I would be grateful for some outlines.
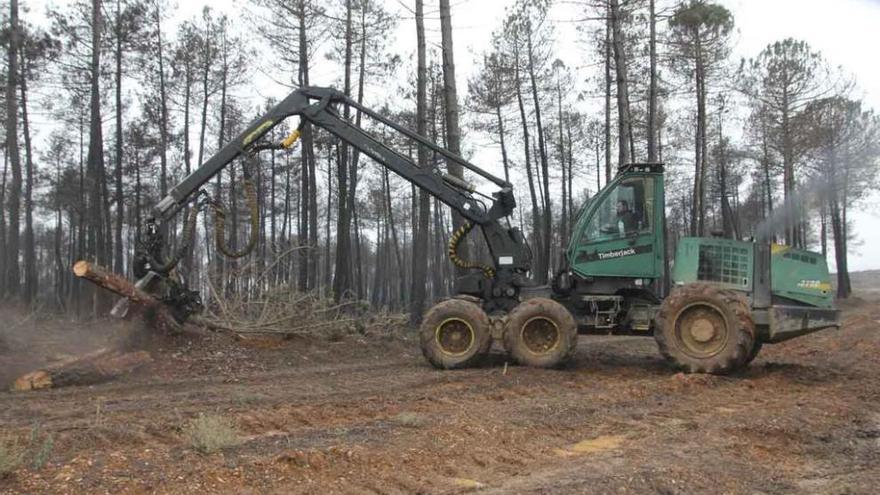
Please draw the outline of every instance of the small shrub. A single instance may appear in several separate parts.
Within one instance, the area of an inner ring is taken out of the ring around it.
[[[229,419],[219,415],[208,415],[200,414],[198,418],[192,420],[184,427],[184,432],[191,446],[197,451],[204,454],[210,454],[240,444],[239,434],[234,425]]]
[[[16,440],[6,437],[0,437],[0,478],[7,477],[17,469],[23,462],[25,455],[25,448]]]
[[[52,434],[43,432],[41,425],[38,423],[32,427],[29,442],[29,450],[32,456],[30,463],[32,468],[36,470],[41,469],[48,461],[52,453],[54,446],[54,438]]]

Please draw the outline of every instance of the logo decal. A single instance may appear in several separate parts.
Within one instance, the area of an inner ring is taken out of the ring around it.
[[[597,255],[600,260],[610,259],[633,255],[637,254],[634,248],[627,248],[614,251],[602,252],[596,252]]]
[[[605,251],[582,252],[577,255],[576,262],[578,263],[608,260],[632,256],[653,252],[653,244],[648,244],[639,246],[629,247]]]
[[[829,291],[831,288],[831,284],[820,280],[802,280],[797,283],[797,287],[804,289],[808,289],[819,290],[823,291],[823,293]]]

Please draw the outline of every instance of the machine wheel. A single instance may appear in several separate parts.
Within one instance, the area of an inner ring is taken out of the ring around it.
[[[549,368],[559,366],[567,362],[574,354],[577,343],[577,326],[570,312],[558,302],[545,298],[533,298],[525,301],[516,306],[508,315],[504,331],[504,346],[517,363],[528,366]]]
[[[738,293],[704,284],[688,284],[674,290],[663,302],[655,319],[655,339],[662,355],[679,368],[692,373],[726,374],[744,366],[755,348],[755,329],[748,304]]]
[[[487,354],[491,345],[491,330],[489,318],[483,310],[475,303],[459,299],[450,299],[437,304],[426,313],[420,328],[420,341],[423,354],[431,364],[438,368],[445,369],[461,368],[475,365],[479,360]]]

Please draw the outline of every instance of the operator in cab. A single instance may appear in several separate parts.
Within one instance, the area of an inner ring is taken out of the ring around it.
[[[616,205],[616,209],[618,221],[618,231],[620,235],[627,235],[639,231],[638,220],[635,214],[630,210],[628,202],[625,200],[619,200]]]

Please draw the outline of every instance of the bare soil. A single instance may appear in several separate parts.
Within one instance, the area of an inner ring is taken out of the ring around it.
[[[661,359],[652,339],[636,337],[581,337],[575,361],[562,371],[507,366],[501,353],[483,368],[449,372],[433,370],[422,358],[415,339],[352,335],[335,341],[315,339],[237,341],[221,335],[159,339],[144,343],[156,361],[131,375],[103,385],[14,394],[0,391],[0,433],[26,439],[35,426],[54,439],[46,464],[38,468],[28,464],[0,483],[1,493],[652,493],[861,493],[876,494],[880,478],[880,305],[863,300],[845,304],[845,327],[766,347],[748,370],[729,377],[676,374]],[[182,428],[200,414],[221,414],[237,426],[243,443],[219,453],[202,456],[188,444]],[[71,332],[70,323],[41,331],[30,343],[43,351],[36,357],[23,355],[22,343],[0,333],[0,378],[7,380],[19,369],[51,358],[52,336]],[[74,340],[81,347],[94,346],[124,330],[98,322]]]

